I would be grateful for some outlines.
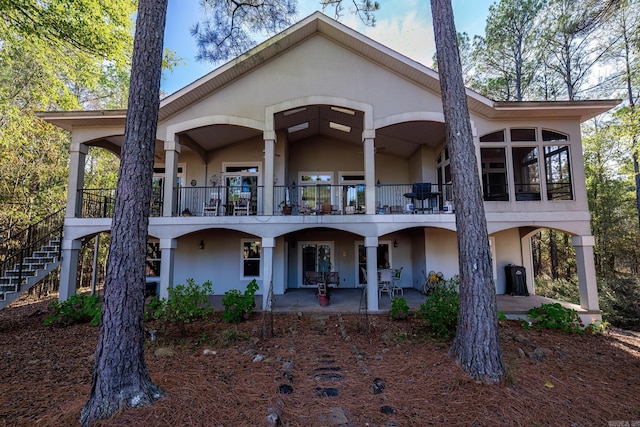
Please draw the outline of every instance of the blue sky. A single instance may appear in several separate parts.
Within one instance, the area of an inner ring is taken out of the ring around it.
[[[428,0],[379,0],[382,9],[376,13],[377,25],[372,28],[364,26],[355,15],[349,13],[350,0],[344,0],[345,9],[341,22],[375,40],[427,66],[431,66],[434,49],[430,4]],[[168,95],[180,89],[200,77],[215,69],[219,65],[195,61],[197,50],[195,40],[190,34],[190,29],[202,16],[198,0],[169,0],[165,37],[165,47],[176,52],[176,56],[182,58],[181,64],[170,72],[164,71],[161,89]],[[471,36],[483,34],[489,6],[496,0],[452,0],[457,31],[466,32]],[[297,17],[292,20],[295,22],[320,9],[318,0],[299,0]],[[331,17],[333,9],[327,9],[326,13]]]

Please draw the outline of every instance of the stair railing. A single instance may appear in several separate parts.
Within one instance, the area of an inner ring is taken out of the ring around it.
[[[18,273],[17,290],[22,284],[23,278],[23,269],[24,259],[30,256],[51,241],[58,240],[60,243],[57,248],[57,255],[59,260],[61,256],[62,244],[61,246],[64,221],[64,208],[23,229],[14,233],[10,230],[6,231],[6,237],[0,243],[0,277],[5,277],[6,272],[13,269],[14,266],[18,266]]]

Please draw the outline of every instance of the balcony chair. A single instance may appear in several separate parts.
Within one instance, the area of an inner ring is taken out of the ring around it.
[[[250,208],[250,204],[251,192],[241,192],[234,208],[234,215],[238,216],[239,215],[249,215]]]
[[[218,216],[219,199],[214,199],[213,197],[208,203],[204,203],[203,206],[203,216]]]

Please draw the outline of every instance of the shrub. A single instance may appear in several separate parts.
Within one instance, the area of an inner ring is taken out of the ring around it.
[[[99,323],[101,312],[101,307],[99,303],[99,297],[96,295],[73,295],[66,300],[61,302],[56,300],[49,305],[52,312],[43,322],[47,325],[57,325],[64,326],[83,323],[90,323],[96,327]]]
[[[208,299],[209,295],[213,293],[211,281],[206,281],[201,285],[197,285],[193,279],[187,279],[187,285],[178,285],[169,289],[169,299],[161,299],[155,298],[147,303],[145,315],[146,319],[154,319],[166,321],[173,323],[188,323],[193,320],[205,318],[213,313],[213,309]]]
[[[405,298],[403,297],[396,297],[392,299],[391,304],[390,316],[392,320],[403,320],[407,318],[409,310],[409,307]]]
[[[541,306],[532,308],[528,312],[528,316],[536,327],[541,328],[561,330],[565,332],[582,332],[582,322],[576,310],[564,307],[559,303],[552,303],[550,304],[542,304]]]
[[[248,284],[244,294],[237,290],[236,289],[225,292],[222,301],[224,307],[223,318],[229,323],[237,323],[249,317],[255,305],[255,301],[254,296],[259,287],[255,279]]]
[[[443,285],[434,288],[425,303],[421,305],[416,316],[427,322],[426,323],[432,336],[441,339],[449,339],[455,336],[457,327],[459,308],[459,295],[456,289],[456,283],[453,279],[448,281]]]

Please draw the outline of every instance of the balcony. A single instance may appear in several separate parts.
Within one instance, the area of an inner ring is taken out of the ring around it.
[[[365,184],[333,185],[321,184],[317,185],[285,186],[273,186],[273,215],[361,215],[366,213],[366,188]],[[265,215],[265,190],[263,186],[217,186],[215,187],[182,187],[174,188],[175,195],[172,216],[222,216]],[[375,188],[375,214],[382,215],[437,214],[449,211],[452,194],[451,185],[423,184],[377,184]],[[76,218],[112,218],[115,202],[115,189],[82,189],[79,194]],[[156,217],[162,216],[164,199],[162,192],[154,192],[150,208],[150,216]]]

